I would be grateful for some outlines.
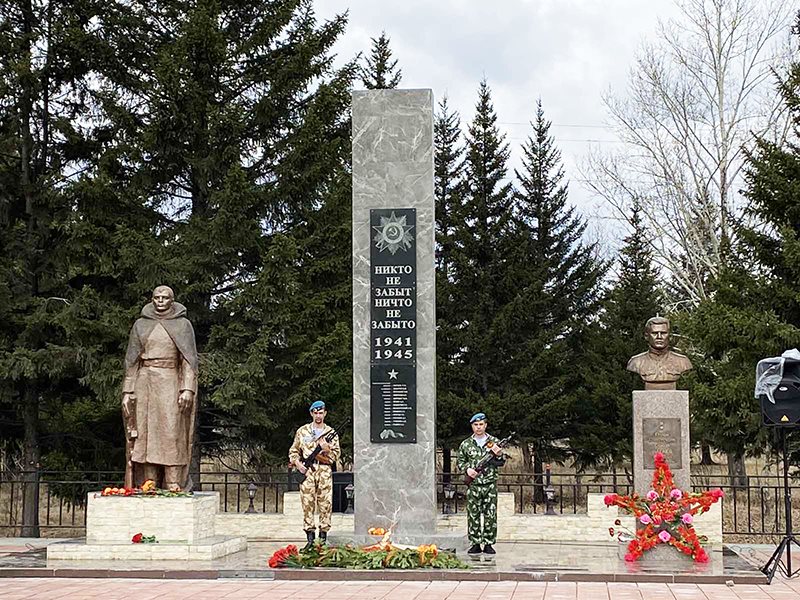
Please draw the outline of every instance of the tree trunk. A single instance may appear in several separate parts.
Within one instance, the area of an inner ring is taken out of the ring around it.
[[[528,443],[522,442],[520,446],[523,456],[523,473],[529,473],[533,472],[532,454],[530,446]]]
[[[22,415],[24,431],[22,464],[23,498],[22,524],[21,537],[39,537],[39,493],[38,475],[40,454],[39,443],[39,401],[38,390],[35,384],[30,378],[25,385],[22,396]],[[30,278],[30,294],[33,299],[38,295],[37,252],[38,246],[34,191],[35,175],[32,171],[34,160],[34,142],[32,134],[31,121],[33,113],[33,103],[32,76],[29,66],[24,75],[28,76],[20,94],[19,120],[20,134],[20,180],[25,200],[25,212],[27,219],[27,251],[29,255],[27,267]],[[32,2],[22,2],[23,29],[29,37],[25,50],[28,57],[32,54],[31,44],[33,25],[35,20]]]
[[[728,475],[732,486],[737,487],[747,487],[748,483],[745,466],[744,458],[744,454],[740,452],[728,453]]]
[[[38,392],[33,384],[29,382],[24,393],[23,420],[24,428],[23,451],[23,470],[22,474],[23,488],[23,503],[21,537],[39,537],[39,464],[40,458],[38,408],[39,410]]]
[[[534,503],[543,503],[545,499],[544,488],[544,472],[543,463],[540,452],[536,452],[534,456],[533,469],[534,475],[533,480],[535,485],[534,490],[534,497],[533,499]]]
[[[442,448],[443,466],[442,465],[443,476],[443,484],[447,485],[447,484],[451,483],[452,459],[452,453],[450,448],[446,446]]]
[[[718,464],[713,461],[710,445],[705,442],[701,442],[701,456],[700,465],[713,465]]]

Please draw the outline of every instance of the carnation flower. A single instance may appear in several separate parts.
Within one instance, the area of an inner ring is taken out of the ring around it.
[[[664,530],[658,534],[659,539],[664,543],[667,543],[671,538],[672,537],[668,531]]]
[[[654,490],[649,490],[646,495],[646,499],[651,502],[656,500],[658,497],[658,493]]]
[[[675,488],[673,489],[672,489],[670,493],[670,497],[674,499],[679,499],[682,497],[682,493],[680,489]]]
[[[693,521],[693,516],[689,513],[684,513],[681,517],[682,522],[685,524],[691,524]]]
[[[651,517],[647,514],[644,514],[639,517],[639,520],[642,524],[647,525],[651,523],[652,521]]]

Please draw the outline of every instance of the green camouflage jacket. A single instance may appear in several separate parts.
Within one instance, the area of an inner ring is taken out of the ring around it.
[[[459,448],[457,464],[458,469],[466,474],[467,468],[474,468],[483,457],[489,451],[483,447],[479,446],[472,436],[470,436],[462,442]],[[485,471],[475,479],[474,483],[479,485],[494,484],[498,478],[498,473],[497,468],[505,463],[505,459],[499,457],[490,462]],[[488,439],[496,443],[500,440],[488,433]]]

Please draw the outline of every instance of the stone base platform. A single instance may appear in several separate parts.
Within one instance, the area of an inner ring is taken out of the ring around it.
[[[48,545],[46,552],[49,561],[211,561],[247,549],[247,538],[243,535],[217,535],[216,524],[219,502],[219,492],[200,492],[190,496],[168,497],[157,496],[103,497],[97,492],[89,492],[87,500],[86,540],[73,540]],[[134,544],[131,539],[138,533],[156,537],[158,544]]]
[[[147,536],[154,536],[162,543],[167,540],[192,544],[215,535],[215,521],[220,501],[218,492],[200,492],[185,497],[137,496],[126,497],[114,496],[100,496],[99,492],[90,492],[87,497],[87,512],[86,539],[88,544],[115,544],[130,543],[132,537],[137,533],[142,533]]]
[[[687,564],[680,570],[669,570],[658,564],[626,563],[618,555],[616,544],[516,543],[497,543],[497,556],[458,554],[470,566],[469,570],[449,570],[427,569],[407,570],[285,569],[268,569],[267,560],[272,553],[289,542],[251,542],[247,550],[208,561],[154,560],[52,560],[47,558],[44,546],[53,544],[51,540],[39,539],[20,544],[11,551],[12,540],[7,540],[8,554],[0,553],[0,577],[67,577],[178,579],[203,579],[332,580],[485,581],[565,581],[682,583],[747,584],[766,584],[766,576],[759,570],[775,546],[737,546],[735,552],[728,547],[715,551],[710,564]]]
[[[47,547],[47,560],[110,560],[114,561],[147,560],[154,561],[171,560],[209,561],[247,549],[247,538],[240,536],[215,536],[202,539],[192,544],[184,542],[161,542],[154,544],[111,543],[100,544],[87,543],[81,540],[74,540],[52,544]]]

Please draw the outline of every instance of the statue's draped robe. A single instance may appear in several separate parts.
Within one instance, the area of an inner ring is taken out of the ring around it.
[[[176,302],[163,316],[158,314],[151,303],[144,307],[141,318],[137,320],[131,331],[126,355],[123,393],[134,392],[136,397],[136,423],[138,434],[132,449],[131,460],[135,463],[176,466],[190,464],[197,401],[192,404],[191,410],[181,411],[178,405],[178,397],[183,390],[197,392],[197,370],[198,362],[193,329],[190,322],[185,318],[186,308]]]

